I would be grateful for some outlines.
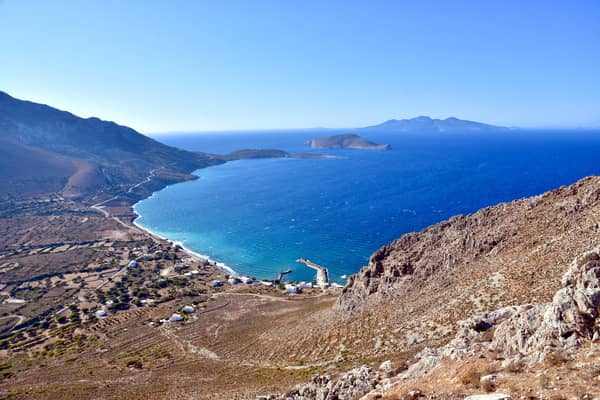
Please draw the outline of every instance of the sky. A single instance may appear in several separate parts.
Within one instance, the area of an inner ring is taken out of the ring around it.
[[[85,117],[95,116],[127,125],[144,132],[238,130],[325,127],[337,128],[369,126],[387,120],[427,115],[438,118],[455,117],[508,126],[537,127],[600,127],[600,1],[594,0],[385,1],[321,0],[170,1],[64,0],[0,0],[0,89],[16,97],[49,104]]]

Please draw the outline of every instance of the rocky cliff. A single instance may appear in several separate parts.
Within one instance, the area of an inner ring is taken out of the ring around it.
[[[486,304],[523,303],[548,300],[559,286],[564,264],[578,254],[595,246],[599,231],[600,201],[600,177],[588,177],[574,184],[537,196],[489,207],[467,216],[457,216],[416,233],[410,233],[381,248],[372,255],[368,265],[350,278],[336,306],[338,312],[348,314],[398,301],[398,309],[410,304],[410,309],[421,308],[426,311],[433,307],[439,312],[460,313],[456,306],[485,310]]]
[[[407,234],[373,253],[368,265],[350,278],[330,317],[338,325],[318,330],[321,340],[330,347],[339,346],[346,358],[380,360],[386,357],[396,361],[387,378],[364,365],[348,373],[333,377],[316,376],[312,382],[297,387],[276,398],[309,399],[358,398],[367,399],[464,398],[468,395],[497,391],[499,395],[509,394],[515,398],[592,398],[589,394],[600,393],[600,262],[600,177],[594,176],[544,194],[483,209],[471,215],[454,217],[416,233]],[[338,340],[327,342],[326,338],[334,336]]]

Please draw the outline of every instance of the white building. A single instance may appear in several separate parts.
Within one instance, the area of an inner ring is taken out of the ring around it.
[[[128,264],[128,268],[133,269],[138,267],[138,262],[134,260],[132,261]]]
[[[187,305],[182,308],[182,312],[187,313],[185,314],[190,314],[195,312],[195,310],[194,306],[190,305]]]
[[[243,282],[245,284],[251,284],[255,281],[251,278],[246,276],[241,276],[243,277],[240,277],[241,282]]]
[[[290,284],[286,284],[285,286],[285,290],[287,294],[299,294],[300,292],[300,288],[299,290],[298,286]]]
[[[95,313],[96,317],[100,318],[104,318],[108,316],[107,315],[106,311],[101,309],[102,310],[97,310]]]
[[[169,319],[169,322],[178,322],[183,321],[183,319],[182,315],[177,313],[173,313]]]

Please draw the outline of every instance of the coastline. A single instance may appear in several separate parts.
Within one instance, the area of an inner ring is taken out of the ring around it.
[[[197,252],[188,248],[180,241],[172,240],[157,233],[142,225],[138,221],[144,217],[137,211],[136,206],[138,203],[152,196],[156,192],[153,192],[152,195],[140,200],[131,206],[132,211],[135,216],[131,222],[134,226],[155,239],[165,241],[170,243],[174,246],[179,246],[187,255],[196,260],[208,262],[212,266],[214,266],[231,275],[236,276],[240,276],[240,274],[232,268],[226,264],[213,259],[206,255]]]
[[[166,189],[171,186],[189,181],[184,180],[179,182],[173,183],[151,192],[134,203],[129,206],[134,216],[131,220],[131,224],[144,233],[156,240],[160,240],[171,243],[174,246],[178,246],[191,258],[200,261],[205,261],[210,265],[218,268],[229,275],[240,276],[238,272],[225,263],[215,260],[204,254],[199,253],[187,247],[180,241],[170,239],[155,232],[139,223],[140,218],[141,219],[145,217],[137,211],[136,206],[141,202],[150,198],[162,190]],[[195,173],[211,166],[206,166],[195,170],[189,173],[199,179],[201,176]]]

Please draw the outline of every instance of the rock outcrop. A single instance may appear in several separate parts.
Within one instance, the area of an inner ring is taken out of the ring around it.
[[[575,258],[564,275],[561,282],[562,287],[556,292],[551,302],[544,304],[530,304],[512,307],[506,307],[461,321],[457,336],[445,346],[437,349],[425,349],[417,355],[418,361],[410,366],[400,377],[405,378],[418,376],[435,367],[445,358],[456,359],[467,356],[472,356],[485,351],[491,351],[505,359],[507,366],[512,363],[521,362],[533,365],[542,361],[551,354],[558,352],[567,354],[572,353],[585,341],[600,339],[600,320],[598,310],[600,306],[600,247]]]
[[[571,185],[537,196],[485,208],[467,216],[460,215],[434,225],[416,233],[409,233],[376,251],[362,270],[350,277],[336,306],[337,312],[347,315],[369,309],[377,309],[392,303],[403,305],[409,301],[413,309],[423,302],[423,311],[447,304],[449,299],[463,299],[467,289],[474,298],[497,297],[496,305],[545,301],[558,289],[562,272],[560,268],[568,260],[592,247],[599,229],[600,203],[600,177],[590,177]],[[437,302],[437,297],[444,297],[444,301]],[[463,318],[470,314],[465,308]]]
[[[359,398],[363,395],[373,390],[383,378],[380,372],[372,370],[370,367],[363,365],[334,378],[328,375],[315,375],[310,383],[299,385],[293,389],[283,394],[275,394],[267,396],[259,397],[259,399],[270,400],[349,400]]]
[[[383,362],[377,371],[363,365],[335,378],[325,375],[316,375],[310,383],[301,385],[282,395],[273,395],[264,399],[283,400],[370,399],[380,398],[387,393],[393,393],[396,385],[408,380],[428,376],[446,362],[463,362],[468,359],[483,359],[492,353],[495,360],[503,360],[502,365],[503,370],[516,370],[524,366],[534,368],[551,355],[558,354],[565,358],[576,357],[577,351],[582,344],[600,340],[600,246],[575,258],[562,277],[560,288],[549,303],[508,306],[460,321],[456,335],[447,345],[436,348],[426,348],[417,354],[406,370],[395,376],[393,367],[390,361]],[[503,393],[472,395],[471,399],[490,399],[511,397]],[[480,382],[492,388],[497,374],[481,375]],[[420,391],[418,396],[409,395],[401,398],[415,398],[424,397]]]

